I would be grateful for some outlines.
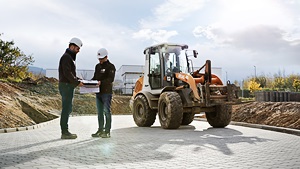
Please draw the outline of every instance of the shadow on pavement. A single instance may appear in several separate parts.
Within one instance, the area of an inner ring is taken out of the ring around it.
[[[19,151],[23,149],[27,149],[33,147],[37,147],[37,146],[49,143],[58,142],[56,141],[61,141],[61,139],[59,138],[57,139],[51,140],[35,143],[29,144],[21,146],[17,146],[13,148],[1,149],[2,152],[0,154],[3,152],[7,153],[17,151]]]
[[[190,126],[183,126],[176,130],[166,130],[159,127],[135,127],[116,129],[112,131],[112,137],[108,139],[98,138],[79,138],[75,140],[63,140],[57,139],[6,149],[0,153],[0,166],[5,167],[32,161],[41,158],[49,160],[49,165],[54,164],[56,159],[65,163],[91,165],[117,163],[131,163],[136,162],[157,160],[160,161],[168,160],[178,156],[179,153],[188,151],[188,154],[200,154],[208,149],[212,151],[220,152],[225,155],[232,155],[233,153],[229,147],[236,144],[242,143],[255,144],[261,142],[266,142],[271,140],[255,137],[244,136],[242,133],[236,130],[228,128],[209,128],[202,131],[197,131],[194,126],[188,125]],[[27,150],[26,153],[22,153],[22,149],[30,149],[30,151]]]

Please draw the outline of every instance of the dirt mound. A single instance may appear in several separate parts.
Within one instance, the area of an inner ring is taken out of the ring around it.
[[[122,96],[114,95],[112,100],[112,104],[111,108],[112,114],[132,114],[132,113],[129,106],[129,101],[131,97],[132,96]]]
[[[96,99],[95,94],[83,94],[75,93],[74,97],[73,106],[73,110],[72,115],[76,115],[93,114],[97,114],[96,101]],[[123,115],[127,114],[131,114],[131,111],[129,107],[129,101],[131,96],[127,96],[113,95],[112,99],[111,108],[111,113],[114,115],[118,115],[122,114]]]
[[[43,76],[45,77],[42,77],[36,80],[31,79],[33,78],[28,77],[22,80],[23,83],[33,84],[36,85],[42,83],[48,82],[55,83],[59,81],[55,78],[54,78],[50,77],[52,78],[47,77]]]
[[[0,128],[22,127],[32,125],[51,120],[58,117],[48,112],[55,108],[55,105],[58,105],[57,100],[54,96],[46,95],[42,96],[34,93],[33,91],[29,90],[32,85],[27,83],[14,83],[0,82]],[[38,86],[34,88],[44,88],[43,84]],[[52,105],[47,104],[48,102],[52,102]]]
[[[0,95],[6,96],[10,96],[19,95],[19,93],[23,90],[18,87],[12,84],[7,83],[3,82],[0,81]]]
[[[261,124],[274,126],[291,128],[298,129],[300,129],[300,103],[298,102],[251,102],[253,103],[249,103],[237,105],[233,106],[233,111],[232,120],[234,121],[252,123],[257,124]]]
[[[22,83],[16,83],[0,82],[0,128],[5,128],[29,126],[54,119],[59,117],[61,110],[61,97],[58,90],[58,81],[53,78],[48,78],[44,77],[39,79],[35,81],[30,78],[24,79]],[[95,94],[79,94],[77,87],[74,95],[73,106],[73,111],[71,115],[97,114],[96,103],[95,98]],[[131,114],[129,107],[129,102],[130,96],[125,96],[113,95],[111,109],[113,115],[118,114]]]

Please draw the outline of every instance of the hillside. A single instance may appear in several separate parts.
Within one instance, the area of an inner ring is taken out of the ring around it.
[[[58,83],[56,79],[50,78],[42,78],[35,81],[28,79],[22,83],[16,83],[0,82],[0,128],[6,128],[28,126],[51,120],[59,117],[61,105],[60,96],[58,93]],[[233,106],[233,111],[232,120],[234,121],[268,125],[298,129],[300,129],[300,102],[253,102],[249,103],[246,103]],[[96,114],[95,95],[91,94],[79,94],[77,90],[74,96],[72,116],[73,115]],[[123,96],[113,95],[112,104],[112,114],[131,114],[129,107],[129,102],[130,96]]]
[[[0,82],[0,120],[0,128],[6,128],[32,125],[51,120],[52,119],[57,118],[57,116],[50,113],[52,110],[59,109],[60,103],[57,97],[55,90],[55,86],[49,81],[45,81],[45,79],[41,79],[43,85],[35,85],[28,83],[8,83]]]
[[[34,81],[27,79],[22,83],[18,83],[0,82],[0,128],[7,128],[28,126],[51,120],[59,117],[60,112],[61,108],[61,98],[59,94],[58,87],[58,83],[56,79],[52,78],[44,78],[46,77]],[[73,105],[73,111],[71,115],[96,114],[95,95],[89,94],[79,94],[77,89],[74,96]],[[113,96],[112,103],[112,114],[130,114],[128,103],[130,96]]]

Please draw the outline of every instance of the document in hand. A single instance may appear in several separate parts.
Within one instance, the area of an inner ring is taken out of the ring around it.
[[[81,87],[80,87],[79,91],[81,94],[88,93],[99,93],[100,91],[98,84],[97,86],[98,82],[99,81],[93,80],[79,80],[85,85]]]
[[[89,86],[94,86],[98,84],[98,81],[96,80],[80,80],[84,85]]]

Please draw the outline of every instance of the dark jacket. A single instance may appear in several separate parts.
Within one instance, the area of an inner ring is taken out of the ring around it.
[[[59,68],[59,82],[68,83],[73,84],[75,88],[77,86],[80,82],[79,83],[79,78],[76,77],[76,68],[75,63],[76,57],[76,53],[75,53],[68,48],[61,58],[60,57]]]
[[[107,60],[107,61],[102,64],[98,63],[95,67],[95,71],[92,80],[96,80],[101,81],[100,88],[100,93],[103,94],[112,94],[113,81],[114,81],[115,76],[115,72],[116,70],[114,65]]]

